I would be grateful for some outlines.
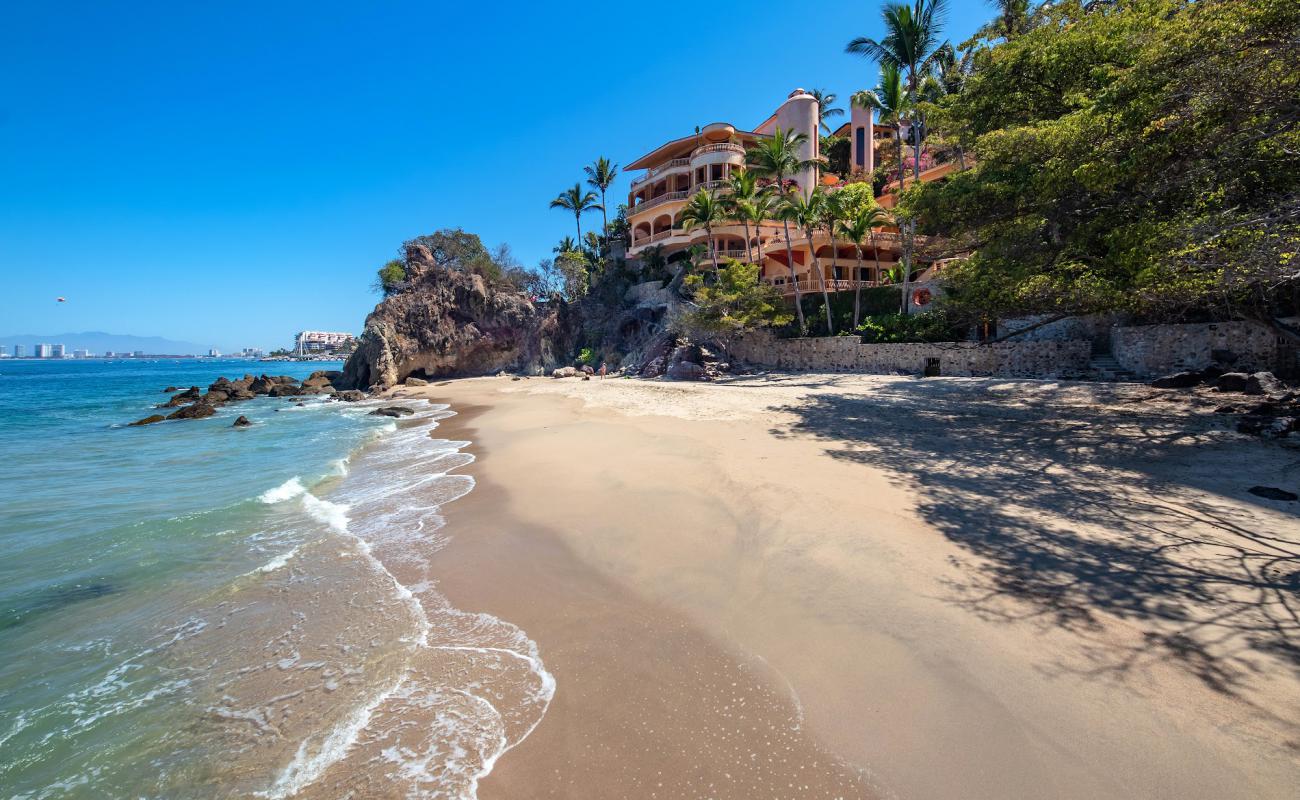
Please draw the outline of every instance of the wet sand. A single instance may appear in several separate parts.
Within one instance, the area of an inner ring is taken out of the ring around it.
[[[431,568],[440,590],[457,608],[487,612],[518,625],[536,642],[558,688],[541,725],[500,759],[479,788],[479,797],[1283,798],[1300,783],[1300,625],[1294,616],[1300,532],[1295,505],[1253,498],[1245,488],[1297,482],[1297,451],[1240,437],[1174,404],[1133,403],[1146,388],[981,380],[801,376],[692,386],[632,381],[466,380],[419,389],[460,411],[438,434],[473,441],[475,491],[443,509],[452,539]]]

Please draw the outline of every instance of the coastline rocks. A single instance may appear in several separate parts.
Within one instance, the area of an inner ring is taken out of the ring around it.
[[[1275,487],[1257,486],[1249,488],[1248,492],[1256,496],[1267,499],[1292,502],[1300,499],[1300,495],[1292,492]]]
[[[376,409],[369,414],[373,416],[381,416],[397,418],[411,415],[415,413],[413,409],[407,407],[395,406],[389,406]]]
[[[210,389],[203,398],[205,402],[213,405],[223,403],[230,399],[231,395],[225,391]]]
[[[303,390],[299,387],[288,383],[278,383],[269,388],[267,394],[271,397],[284,397],[297,396],[303,394]]]
[[[564,378],[575,377],[579,374],[577,369],[573,367],[564,367],[553,370],[552,375],[553,378]]]
[[[436,256],[425,245],[412,243],[406,249],[407,288],[386,297],[367,318],[365,329],[336,386],[341,389],[389,389],[416,373],[424,380],[493,374],[504,369],[532,371],[557,363],[556,353],[569,352],[567,308],[563,302],[548,303],[540,312],[527,294],[492,284],[486,278],[440,250]]]
[[[404,384],[409,387],[422,387],[428,385],[428,381],[418,378],[409,376],[405,379]]]
[[[252,425],[251,421],[245,416],[241,415],[233,422],[232,427],[238,428],[249,427]]]
[[[335,395],[335,399],[345,402],[359,402],[366,399],[365,393],[359,390],[351,389],[337,392]]]
[[[216,409],[211,405],[204,402],[197,402],[192,405],[184,406],[166,417],[167,420],[182,419],[197,419],[211,416],[216,413]]]
[[[680,361],[670,366],[666,373],[666,377],[673,380],[698,380],[703,379],[706,375],[704,367],[697,363],[690,361]]]
[[[171,393],[177,391],[179,387],[171,386],[167,386],[163,391],[163,393]]]
[[[129,426],[143,426],[163,421],[167,418],[162,415],[154,414],[131,423],[129,423]]]
[[[159,408],[174,407],[199,401],[201,398],[201,389],[197,386],[193,386],[175,395],[166,402],[158,406]]]

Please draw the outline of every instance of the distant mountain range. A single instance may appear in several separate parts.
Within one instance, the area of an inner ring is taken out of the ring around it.
[[[18,334],[0,337],[0,344],[11,349],[15,345],[24,345],[29,355],[33,353],[33,347],[38,343],[62,344],[70,355],[73,350],[83,349],[98,354],[106,352],[127,352],[142,351],[149,354],[207,354],[209,346],[159,337],[120,335],[101,332],[83,332],[42,335]]]

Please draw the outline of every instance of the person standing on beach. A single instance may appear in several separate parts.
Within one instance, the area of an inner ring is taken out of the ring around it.
[[[605,378],[607,371],[607,364],[604,362],[602,362],[599,369],[599,374],[602,380]]]

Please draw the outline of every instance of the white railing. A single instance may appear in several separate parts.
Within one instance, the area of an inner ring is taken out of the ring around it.
[[[673,201],[686,199],[692,193],[685,191],[678,192],[669,192],[654,198],[647,200],[642,203],[627,209],[627,215],[630,216],[665,203]]]
[[[648,170],[646,174],[633,180],[630,185],[635,187],[664,173],[672,169],[689,166],[690,160],[687,158],[670,159],[670,161],[657,167]]]
[[[691,157],[693,159],[704,154],[714,152],[731,152],[738,153],[742,155],[746,152],[744,147],[738,144],[727,142],[729,143],[717,143],[704,145],[693,150]]]

